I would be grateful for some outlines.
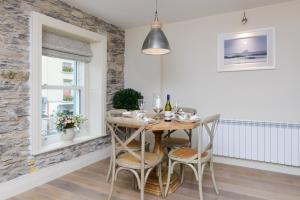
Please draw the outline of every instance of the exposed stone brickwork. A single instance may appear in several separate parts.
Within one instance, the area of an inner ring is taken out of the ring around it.
[[[59,162],[68,160],[104,147],[109,143],[109,137],[102,138],[41,155],[35,156],[30,156],[30,137],[29,126],[30,90],[28,81],[30,75],[29,52],[30,45],[29,38],[30,11],[36,11],[94,32],[107,32],[108,36],[108,50],[107,99],[107,108],[110,109],[112,96],[116,91],[124,87],[124,78],[123,74],[124,60],[124,30],[117,27],[68,5],[58,0],[0,0],[0,182],[3,182]]]

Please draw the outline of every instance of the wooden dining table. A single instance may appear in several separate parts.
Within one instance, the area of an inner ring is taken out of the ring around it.
[[[163,148],[162,141],[162,137],[164,133],[168,131],[185,130],[191,130],[196,128],[201,124],[199,123],[183,123],[173,120],[170,122],[166,122],[162,119],[160,119],[158,123],[152,124],[146,126],[146,131],[154,134],[155,140],[154,144],[153,153],[159,155],[163,158],[165,158],[166,157],[165,152]],[[159,184],[159,180],[156,172],[154,170],[150,175],[145,186],[145,192],[155,195],[160,196],[161,194]],[[175,191],[180,185],[180,181],[176,173],[174,173],[170,182],[169,192],[171,193]],[[166,185],[167,179],[167,167],[163,168],[162,176],[163,184]],[[126,127],[129,128],[136,128],[134,127]]]

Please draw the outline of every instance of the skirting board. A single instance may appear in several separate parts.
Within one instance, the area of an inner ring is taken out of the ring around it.
[[[104,159],[110,156],[111,147],[107,147],[100,150],[78,157],[68,161],[62,162],[52,166],[42,169],[37,172],[21,176],[9,181],[0,184],[0,200],[3,200],[14,196],[26,191],[43,184],[70,173],[79,169],[87,166]]]
[[[254,161],[226,157],[218,156],[214,156],[214,162],[224,164],[231,165],[256,169],[274,172],[287,174],[292,175],[300,176],[300,168],[298,167],[294,167],[276,164],[269,163],[263,162]]]

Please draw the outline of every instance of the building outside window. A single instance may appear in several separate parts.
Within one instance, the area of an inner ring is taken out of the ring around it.
[[[70,102],[74,101],[73,100],[73,97],[71,93],[72,91],[69,89],[65,89],[63,92],[63,101]],[[73,80],[71,79],[63,79],[63,85],[66,86],[72,86],[73,84]]]
[[[74,69],[74,66],[73,68],[72,63],[68,62],[63,62],[62,65],[62,71],[65,73],[72,73]]]
[[[42,56],[42,120],[42,133],[44,136],[51,135],[59,133],[58,132],[55,127],[55,117],[58,112],[63,112],[75,115],[84,114],[81,111],[82,100],[85,97],[81,97],[84,86],[83,83],[80,83],[80,77],[84,77],[84,70],[79,68],[83,68],[84,63],[77,61],[73,60],[69,60],[46,56]]]

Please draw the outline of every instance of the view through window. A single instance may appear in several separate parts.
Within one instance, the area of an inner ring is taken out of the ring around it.
[[[80,81],[80,77],[83,77],[83,70],[81,69],[82,63],[73,60],[69,60],[45,56],[42,56],[42,106],[41,110],[42,122],[42,133],[44,136],[53,135],[58,133],[55,126],[56,114],[59,112],[63,112],[76,115],[81,114],[82,95],[83,85]]]

